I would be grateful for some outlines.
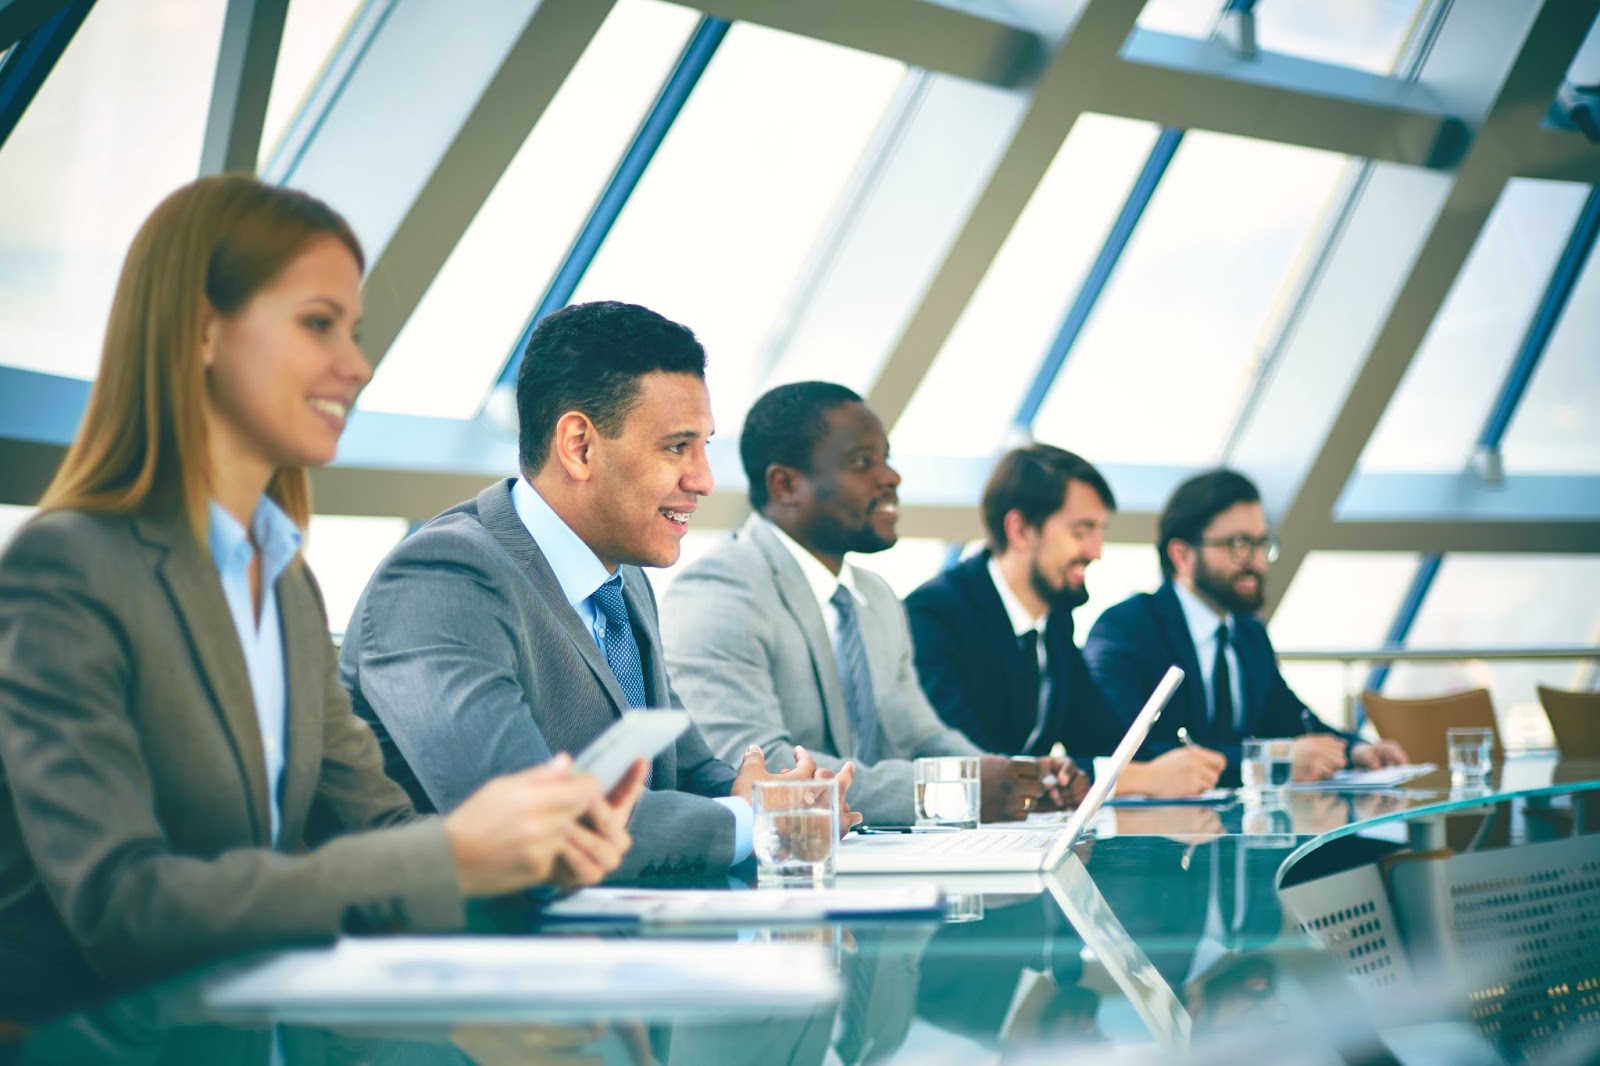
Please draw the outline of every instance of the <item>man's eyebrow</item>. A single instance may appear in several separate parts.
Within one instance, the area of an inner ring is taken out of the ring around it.
[[[672,442],[684,442],[706,438],[710,436],[697,430],[685,429],[664,435],[660,439],[663,443]]]

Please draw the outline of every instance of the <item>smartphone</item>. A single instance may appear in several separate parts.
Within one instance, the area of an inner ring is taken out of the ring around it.
[[[690,716],[686,711],[671,709],[629,711],[625,713],[584,749],[575,759],[575,768],[593,775],[607,793],[617,785],[635,760],[644,759],[647,763],[674,742],[690,725]]]

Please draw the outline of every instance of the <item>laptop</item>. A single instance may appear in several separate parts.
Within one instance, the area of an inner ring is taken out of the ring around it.
[[[1081,803],[1057,833],[1032,829],[980,829],[876,835],[847,834],[836,851],[836,871],[841,874],[872,873],[983,871],[1047,871],[1062,861],[1106,800],[1120,774],[1132,759],[1184,676],[1184,672],[1175,666],[1169,668]]]

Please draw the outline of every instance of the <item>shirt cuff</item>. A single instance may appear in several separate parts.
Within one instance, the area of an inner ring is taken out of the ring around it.
[[[1113,764],[1112,756],[1094,757],[1093,764],[1093,770],[1095,782],[1101,780],[1110,774]],[[1108,794],[1107,799],[1114,797],[1118,791],[1119,782],[1113,782],[1112,787]]]
[[[730,866],[736,866],[750,856],[753,846],[753,810],[749,803],[740,796],[715,797],[716,802],[726,807],[733,815],[735,821],[733,858]]]

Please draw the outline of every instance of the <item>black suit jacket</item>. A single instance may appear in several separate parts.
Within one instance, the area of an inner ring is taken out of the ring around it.
[[[1139,755],[1150,759],[1178,745],[1177,728],[1185,726],[1195,742],[1222,752],[1229,761],[1222,783],[1238,785],[1240,744],[1216,744],[1201,678],[1200,661],[1181,605],[1170,580],[1153,594],[1139,593],[1104,612],[1090,631],[1084,651],[1090,673],[1128,725],[1170,665],[1179,666],[1187,673],[1162,716],[1154,724]],[[1281,737],[1313,732],[1336,733],[1352,743],[1355,737],[1338,732],[1316,718],[1283,680],[1266,628],[1254,618],[1238,615],[1234,645],[1240,668],[1243,709],[1240,736]]]
[[[1061,608],[1050,613],[1044,634],[1051,691],[1045,726],[1033,747],[1023,750],[1038,716],[1031,667],[986,567],[990,555],[986,550],[941,573],[906,597],[906,605],[915,647],[915,663],[922,688],[941,717],[986,751],[1011,754],[1044,754],[1058,741],[1079,761],[1112,752],[1127,726],[1114,714],[1091,677],[1074,639],[1071,611]]]

